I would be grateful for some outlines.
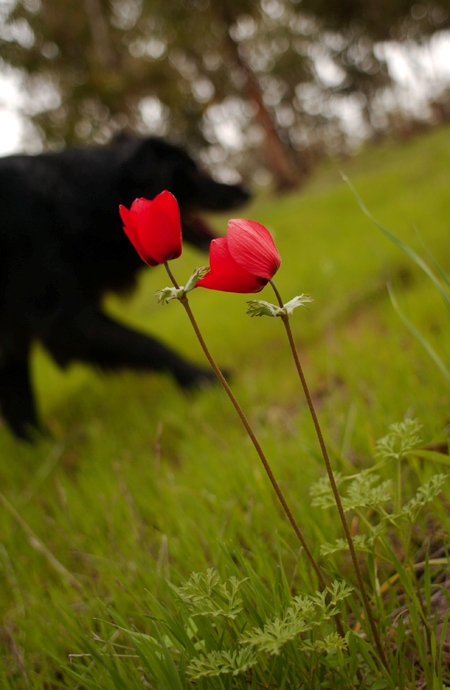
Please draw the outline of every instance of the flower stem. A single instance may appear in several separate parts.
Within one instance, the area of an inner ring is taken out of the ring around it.
[[[311,396],[298,355],[295,345],[292,332],[289,321],[289,316],[286,314],[281,317],[286,331],[290,347],[303,390],[314,425],[331,486],[336,504],[347,541],[367,616],[369,621],[375,643],[381,660],[385,668],[389,670],[388,664],[381,641],[376,623],[370,606],[367,591],[363,580],[354,545],[344,511],[322,432]],[[284,306],[281,296],[274,282],[270,279],[270,283],[275,293],[280,307]]]
[[[165,264],[164,265],[169,277],[173,284],[176,289],[179,289],[180,287],[173,274],[170,268],[168,261],[167,261],[163,263]]]
[[[212,356],[206,344],[190,307],[188,299],[186,295],[179,300],[185,309],[202,349],[208,361],[234,407],[245,429],[253,444],[285,513],[297,536],[312,566],[322,590],[326,589],[326,584],[319,567],[312,553],[309,548],[301,531],[288,505],[259,442],[255,435],[251,426],[245,414],[226,380]],[[165,266],[169,276],[176,289],[180,288],[166,261]],[[341,634],[344,635],[343,629]]]

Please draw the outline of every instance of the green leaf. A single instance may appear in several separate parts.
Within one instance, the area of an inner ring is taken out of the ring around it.
[[[213,651],[206,655],[191,660],[187,668],[187,675],[192,680],[197,680],[204,677],[212,677],[224,674],[231,674],[235,676],[243,673],[253,666],[258,663],[258,657],[251,647],[239,647],[234,650],[229,650]]]
[[[416,457],[450,466],[450,456],[446,454],[428,450],[424,449],[417,449],[405,453],[405,457]]]
[[[188,280],[184,289],[184,293],[189,292],[195,288],[198,281],[204,277],[210,270],[209,266],[204,267],[197,267],[192,274]]]
[[[376,455],[385,460],[392,459],[399,460],[422,442],[419,433],[422,427],[417,419],[406,419],[404,421],[390,425],[388,429],[388,434],[376,442]]]
[[[293,600],[282,617],[277,617],[267,622],[262,629],[254,628],[243,637],[242,642],[250,645],[255,648],[260,652],[265,652],[272,655],[278,655],[285,644],[294,639],[302,633],[309,631],[313,626],[312,618],[315,612],[315,606],[312,598],[303,596],[297,596]]]
[[[308,303],[312,303],[314,301],[310,295],[304,294],[295,297],[288,302],[284,304],[284,309],[288,315],[292,314],[294,310],[299,307],[304,306]]]
[[[349,187],[353,194],[359,206],[363,212],[376,226],[386,237],[398,247],[421,268],[430,279],[439,292],[446,306],[450,310],[450,292],[444,288],[439,280],[428,266],[418,254],[407,245],[388,230],[372,216],[353,186],[347,177],[343,175],[343,179]]]
[[[342,498],[342,505],[345,511],[349,511],[364,507],[376,508],[391,499],[391,494],[390,490],[392,484],[391,480],[385,480],[380,483],[380,476],[374,473],[362,472],[351,482],[347,490],[346,496]]]
[[[309,492],[312,498],[312,505],[323,508],[335,507],[335,499],[328,476],[323,476],[313,484],[310,487]],[[346,479],[337,471],[334,476],[336,484],[339,488]]]
[[[246,314],[251,317],[260,316],[258,317],[265,316],[275,317],[283,315],[282,309],[278,306],[262,300],[253,300],[247,302],[248,306]]]
[[[163,305],[168,304],[171,300],[178,299],[184,295],[184,288],[167,287],[158,291],[155,295],[157,302]]]
[[[402,312],[399,307],[393,292],[391,288],[388,286],[389,295],[393,306],[400,318],[411,333],[416,338],[433,360],[441,372],[448,384],[450,384],[450,371],[431,345],[415,326],[410,322]]]
[[[185,584],[176,590],[178,596],[188,608],[192,617],[201,616],[223,617],[232,620],[242,611],[243,602],[239,592],[240,587],[245,580],[240,580],[232,575],[226,583],[221,583],[219,575],[216,570],[209,568],[206,573],[193,573]]]
[[[259,316],[282,317],[291,315],[295,309],[308,303],[313,302],[313,299],[308,295],[302,294],[295,297],[281,307],[262,300],[254,300],[248,301],[247,315],[252,317]]]
[[[448,479],[448,476],[443,474],[438,474],[431,477],[429,481],[418,489],[415,496],[406,504],[402,508],[400,512],[392,516],[393,520],[399,517],[407,517],[412,523],[416,519],[417,515],[421,508],[436,498],[441,491],[442,487]]]

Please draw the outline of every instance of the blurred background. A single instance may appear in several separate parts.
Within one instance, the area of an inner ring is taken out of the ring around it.
[[[175,0],[0,0],[0,154],[20,150],[32,153],[77,144],[105,144],[124,128],[143,135],[160,134],[186,146],[219,178],[230,183],[242,179],[254,186],[270,186],[279,191],[299,186],[323,155],[346,156],[356,151],[362,142],[392,136],[404,138],[450,118],[450,1],[414,2],[407,0]]]

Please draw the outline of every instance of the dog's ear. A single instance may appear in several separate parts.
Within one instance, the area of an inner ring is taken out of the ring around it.
[[[143,149],[149,148],[148,144],[149,138],[145,139],[127,131],[122,131],[114,137],[110,145],[116,149],[118,156],[118,160],[120,164],[125,164],[130,163],[144,155]]]
[[[130,130],[126,128],[122,128],[115,133],[112,137],[109,146],[117,146],[132,139],[137,139],[138,137]]]

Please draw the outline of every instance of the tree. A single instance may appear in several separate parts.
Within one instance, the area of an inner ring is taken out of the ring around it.
[[[375,52],[375,41],[391,34],[407,36],[440,28],[448,23],[444,0],[426,6],[426,12],[407,0],[306,0],[150,0],[9,0],[9,9],[0,32],[0,50],[4,63],[24,71],[26,89],[35,96],[47,93],[53,97],[37,107],[35,97],[29,114],[46,146],[88,142],[104,143],[124,127],[143,133],[150,130],[182,140],[211,157],[220,148],[214,114],[219,108],[237,111],[246,135],[235,155],[237,168],[251,172],[261,151],[279,189],[291,187],[309,167],[303,150],[323,141],[340,138],[335,100],[356,94],[365,99],[367,113],[374,93],[388,82],[387,69]],[[334,79],[323,78],[326,71],[334,71]]]
[[[436,31],[450,27],[450,11],[448,0],[423,0],[418,2],[414,0],[341,0],[337,2],[330,0],[302,0],[298,10],[319,20],[324,28],[346,33],[350,31],[354,31],[374,41],[403,40],[426,36]]]

